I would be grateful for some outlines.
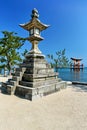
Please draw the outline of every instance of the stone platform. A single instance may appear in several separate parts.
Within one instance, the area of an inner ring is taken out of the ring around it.
[[[66,82],[61,80],[62,79],[58,78],[58,73],[54,72],[54,68],[53,70],[50,65],[46,62],[45,58],[41,56],[42,57],[32,57],[29,59],[24,60],[23,64],[20,65],[20,68],[16,68],[16,70],[14,74],[13,75],[12,79],[8,80],[8,82],[7,83],[3,83],[2,86],[3,90],[7,92],[8,94],[12,95],[14,94],[25,97],[27,99],[32,100],[39,97],[42,97],[49,94],[60,90],[61,89],[66,87]]]

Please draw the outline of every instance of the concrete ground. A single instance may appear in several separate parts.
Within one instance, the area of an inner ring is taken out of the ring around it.
[[[1,93],[0,94],[0,130],[87,130],[87,88],[86,86],[76,85],[68,85],[68,87],[67,88],[60,91],[47,96],[36,100],[32,102],[28,100],[20,98],[16,96],[12,96]]]

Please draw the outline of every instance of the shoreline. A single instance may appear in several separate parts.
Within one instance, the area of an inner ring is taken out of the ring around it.
[[[75,85],[79,84],[80,85],[87,85],[87,82],[83,82],[75,81],[70,81],[62,80],[68,83],[67,84],[67,85],[74,84]],[[7,79],[12,79],[12,76],[8,76],[4,77],[3,75],[0,75],[0,82],[7,82],[9,80]]]

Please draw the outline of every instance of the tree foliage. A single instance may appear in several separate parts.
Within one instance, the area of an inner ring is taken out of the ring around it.
[[[25,58],[25,56],[28,52],[28,50],[26,48],[22,54],[23,58]]]
[[[69,65],[69,61],[67,57],[66,56],[66,50],[64,49],[56,52],[56,56],[55,58],[52,54],[48,54],[47,56],[50,60],[51,67],[56,68],[56,69],[59,68],[68,67]]]
[[[5,31],[3,31],[2,34],[3,34],[3,38],[0,38],[0,59],[1,65],[0,63],[0,68],[7,68],[9,71],[10,72],[13,66],[16,65],[22,60],[19,54],[18,49],[20,49],[23,45],[25,41],[25,39],[18,36],[17,37],[17,33]]]

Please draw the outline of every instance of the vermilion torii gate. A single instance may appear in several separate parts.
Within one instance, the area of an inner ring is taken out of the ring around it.
[[[70,68],[74,70],[78,70],[83,69],[83,64],[80,63],[82,59],[78,58],[71,58],[71,59],[73,62],[73,64],[71,64]]]

